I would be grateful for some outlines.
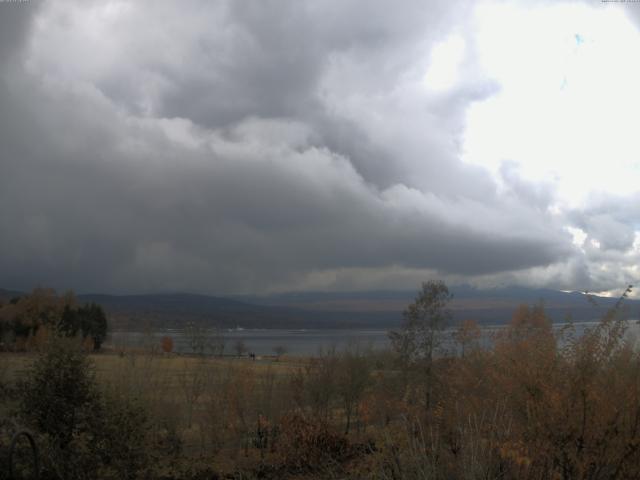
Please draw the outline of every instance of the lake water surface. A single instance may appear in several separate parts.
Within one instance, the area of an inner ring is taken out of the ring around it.
[[[273,355],[277,347],[285,347],[287,354],[310,356],[329,349],[343,350],[348,347],[383,349],[390,348],[388,329],[304,329],[300,330],[278,329],[234,329],[230,330],[219,330],[217,334],[211,331],[201,337],[204,353],[212,353],[215,344],[222,340],[225,354],[235,354],[237,342],[242,342],[247,352],[251,352],[257,355]],[[116,331],[111,333],[106,346],[133,348],[159,348],[162,336],[171,336],[174,342],[174,351],[181,353],[193,353],[192,338],[187,331],[178,329],[168,329],[151,333]],[[494,334],[505,326],[482,326],[482,342],[485,346],[490,345]],[[640,339],[640,327],[637,320],[629,320],[628,335]],[[597,322],[575,322],[576,335],[580,335],[585,329],[593,327]],[[451,339],[454,330],[446,330],[444,334],[444,348],[455,348]],[[554,324],[555,329],[561,329],[565,324]]]

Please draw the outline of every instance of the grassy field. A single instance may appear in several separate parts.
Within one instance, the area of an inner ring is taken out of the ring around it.
[[[265,357],[254,360],[247,358],[196,356],[130,352],[126,353],[104,353],[88,355],[98,385],[104,391],[142,406],[163,436],[162,442],[175,444],[175,454],[194,462],[206,458],[209,464],[215,464],[217,471],[235,471],[240,467],[253,464],[258,454],[251,442],[252,432],[262,419],[278,415],[291,406],[289,401],[282,401],[283,396],[289,397],[291,380],[305,368],[310,359],[291,357]],[[14,385],[26,374],[38,353],[5,353],[0,353],[0,384]],[[4,407],[0,404],[0,416]]]
[[[99,380],[112,381],[122,380],[122,375],[130,375],[136,372],[165,377],[168,382],[168,386],[178,387],[177,380],[179,376],[195,367],[219,371],[232,368],[243,367],[249,369],[257,374],[273,371],[281,375],[289,374],[303,367],[309,362],[309,358],[288,356],[278,359],[274,357],[263,357],[252,360],[247,357],[238,358],[234,357],[217,358],[219,357],[169,354],[163,355],[149,355],[139,352],[124,354],[107,352],[87,355],[95,367],[95,371]],[[28,353],[2,352],[0,356],[0,379],[10,381],[18,378],[31,364],[38,353]]]

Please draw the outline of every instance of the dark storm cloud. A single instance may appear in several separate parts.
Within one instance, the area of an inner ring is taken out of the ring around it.
[[[29,2],[21,3],[3,2],[7,4],[2,5],[0,20],[0,62],[4,65],[11,60],[14,55],[18,54],[20,49],[30,30],[31,18],[39,6],[39,2]]]
[[[259,2],[246,5],[235,2],[195,3],[177,15],[174,2],[156,2],[151,11],[146,3],[138,3],[124,20],[123,35],[115,42],[130,53],[126,58],[115,57],[109,68],[88,68],[83,71],[105,95],[135,112],[151,111],[155,116],[187,118],[208,128],[224,128],[248,117],[295,118],[313,125],[316,142],[350,158],[367,181],[386,187],[398,182],[412,185],[428,180],[432,189],[442,185],[442,176],[450,182],[467,172],[456,167],[457,159],[451,150],[453,123],[459,123],[470,98],[486,95],[487,87],[475,79],[475,87],[424,106],[432,113],[421,118],[420,135],[434,137],[432,142],[418,142],[413,153],[404,139],[381,143],[374,140],[386,136],[380,127],[362,125],[362,116],[372,113],[340,111],[350,97],[373,98],[390,95],[400,75],[419,58],[428,55],[428,41],[446,34],[451,21],[464,19],[451,2],[407,2],[400,8],[390,9],[387,2]],[[426,169],[418,179],[415,170],[416,157],[440,157],[439,161],[422,162]],[[415,144],[415,133],[398,124],[397,129]],[[75,39],[60,38],[60,49]],[[398,99],[390,98],[386,99],[388,108]],[[477,179],[466,184],[478,185]]]
[[[198,45],[186,44],[188,71],[164,63],[163,71],[173,88],[160,102],[160,115],[187,117],[209,127],[219,127],[250,116],[269,117],[307,117],[323,110],[321,83],[324,70],[347,57],[357,57],[357,63],[348,62],[362,77],[357,79],[356,88],[361,91],[384,91],[393,88],[398,69],[411,60],[418,41],[438,34],[450,19],[452,2],[408,2],[401,8],[390,8],[387,2],[295,2],[266,1],[247,4],[230,2],[211,7],[201,7],[201,13],[214,13],[217,19],[212,26],[224,25],[218,35],[205,29],[192,36]],[[184,35],[185,31],[177,31],[178,38]]]
[[[547,266],[574,254],[569,235],[546,209],[553,192],[528,186],[515,175],[504,174],[505,193],[484,169],[461,163],[458,148],[465,106],[491,93],[493,86],[481,78],[448,94],[420,96],[398,80],[411,75],[415,58],[427,55],[431,41],[448,33],[454,9],[443,2],[412,2],[390,12],[386,2],[345,3],[261,2],[247,5],[202,2],[117,4],[110,10],[101,2],[66,2],[43,9],[23,60],[1,70],[0,215],[5,232],[0,238],[2,282],[8,287],[28,288],[38,283],[81,290],[140,291],[144,290],[253,291],[296,287],[318,273],[349,270],[369,276],[388,268],[435,271],[445,275],[480,276]],[[10,50],[21,53],[19,41]]]

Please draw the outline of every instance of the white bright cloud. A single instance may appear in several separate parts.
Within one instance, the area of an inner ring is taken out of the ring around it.
[[[503,161],[516,162],[527,179],[553,181],[562,204],[574,207],[582,205],[593,191],[627,194],[637,191],[640,184],[640,137],[637,132],[637,115],[640,110],[640,64],[633,60],[640,49],[640,34],[619,9],[603,9],[581,4],[541,6],[537,8],[517,7],[506,3],[477,8],[477,47],[480,62],[489,75],[499,82],[501,90],[498,94],[471,107],[468,112],[464,144],[465,161],[485,165],[497,174]]]
[[[452,35],[443,42],[436,44],[431,51],[430,65],[424,79],[425,84],[429,89],[440,90],[444,90],[453,86],[458,79],[460,65],[464,58],[466,46],[463,38],[459,35]]]

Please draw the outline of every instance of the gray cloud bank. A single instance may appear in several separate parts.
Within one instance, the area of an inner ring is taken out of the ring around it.
[[[469,54],[462,67],[470,75],[445,94],[421,91],[420,81],[430,46],[455,27],[464,29],[464,6],[451,2],[406,2],[394,9],[388,2],[113,2],[68,1],[42,4],[0,4],[0,220],[0,280],[6,288],[30,288],[38,284],[82,291],[134,292],[180,290],[211,293],[258,292],[312,288],[406,288],[432,274],[457,282],[542,284],[566,288],[614,288],[625,276],[639,212],[606,206],[608,199],[583,210],[559,214],[551,210],[554,189],[530,183],[505,166],[500,186],[483,168],[462,163],[459,150],[466,106],[492,94],[497,87],[483,75]],[[593,251],[574,246],[565,226],[580,227],[601,246]],[[597,260],[612,266],[610,274],[593,268]]]

